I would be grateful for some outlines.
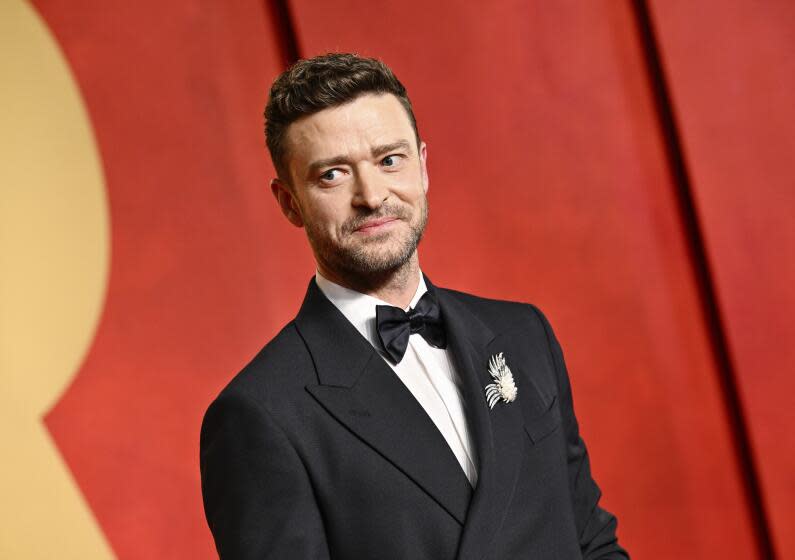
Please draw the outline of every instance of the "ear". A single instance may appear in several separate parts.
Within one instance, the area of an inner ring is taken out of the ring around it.
[[[429,186],[429,179],[427,169],[427,146],[425,142],[421,142],[419,151],[421,168],[421,175],[423,187],[424,191],[427,193]]]
[[[278,203],[282,212],[291,224],[297,227],[303,227],[303,222],[300,211],[300,207],[292,192],[288,186],[279,179],[275,178],[270,183],[272,192]]]

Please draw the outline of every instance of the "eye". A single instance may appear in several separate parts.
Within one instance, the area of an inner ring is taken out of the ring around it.
[[[382,165],[386,167],[394,167],[398,166],[401,162],[402,156],[398,154],[392,154],[385,157],[381,160]]]
[[[321,181],[328,182],[332,182],[340,178],[341,170],[336,168],[334,168],[326,171],[319,177]]]

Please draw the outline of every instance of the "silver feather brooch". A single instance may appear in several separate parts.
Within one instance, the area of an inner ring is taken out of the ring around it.
[[[511,370],[507,365],[502,352],[491,357],[489,361],[489,372],[494,381],[485,388],[487,402],[491,410],[501,400],[506,403],[513,402],[516,398],[518,390],[515,384]]]

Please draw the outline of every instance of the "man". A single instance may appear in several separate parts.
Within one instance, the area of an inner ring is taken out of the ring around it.
[[[591,477],[587,453],[574,414],[570,387],[561,351],[544,316],[532,305],[489,300],[436,287],[421,273],[416,249],[428,218],[426,154],[405,89],[383,63],[347,54],[330,54],[297,63],[274,82],[266,110],[268,145],[278,176],[270,185],[283,214],[293,225],[304,228],[318,265],[299,313],[222,392],[205,415],[201,439],[201,469],[205,511],[221,558],[336,559],[627,559],[616,540],[616,519],[598,506],[600,492]]]

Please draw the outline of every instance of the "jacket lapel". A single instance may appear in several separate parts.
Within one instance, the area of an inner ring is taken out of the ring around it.
[[[466,520],[472,489],[455,457],[441,434],[415,398],[374,349],[322,293],[313,279],[301,310],[296,318],[296,325],[311,354],[317,371],[319,384],[307,386],[307,390],[334,417],[412,480],[463,525]]]
[[[478,461],[479,477],[463,532],[458,554],[459,560],[474,560],[483,558],[503,521],[513,494],[522,458],[524,437],[522,431],[523,423],[520,408],[511,404],[499,403],[490,411],[485,398],[485,388],[492,380],[488,372],[488,362],[491,355],[503,352],[510,367],[510,351],[504,338],[494,333],[454,295],[446,290],[437,290],[451,349],[456,359],[457,368],[462,381],[462,392],[468,419],[474,432]]]

